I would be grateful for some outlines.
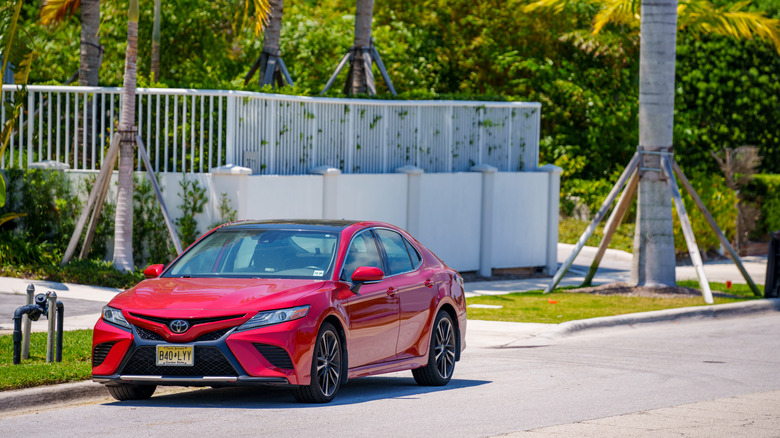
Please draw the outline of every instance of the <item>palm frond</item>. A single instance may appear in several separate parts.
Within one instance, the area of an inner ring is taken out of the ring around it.
[[[780,55],[780,20],[767,17],[760,13],[746,11],[745,8],[749,5],[748,1],[739,2],[732,5],[718,8],[705,0],[687,0],[678,6],[678,20],[679,28],[686,29],[695,35],[706,34],[717,34],[736,39],[758,39],[771,43]]]
[[[551,10],[555,13],[559,13],[561,12],[574,1],[570,0],[537,0],[528,4],[523,7],[523,11],[527,13],[536,11],[541,10]]]
[[[259,35],[264,29],[268,22],[270,15],[270,5],[268,0],[252,0],[254,5],[255,13],[255,18],[254,29],[255,35]]]
[[[75,11],[79,9],[81,0],[44,0],[40,12],[40,20],[43,25],[56,25],[72,15]]]
[[[25,213],[7,213],[0,216],[0,226],[9,221],[17,218],[27,216],[27,214]]]
[[[593,22],[593,27],[592,34],[598,34],[604,26],[610,23],[621,24],[635,26],[639,23],[640,1],[636,0],[604,0],[600,2],[603,6],[595,16]]]

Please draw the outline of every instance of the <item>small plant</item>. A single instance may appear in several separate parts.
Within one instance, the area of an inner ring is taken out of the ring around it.
[[[195,217],[197,214],[202,213],[207,200],[206,195],[206,189],[200,186],[200,183],[196,180],[190,180],[185,177],[179,183],[181,190],[179,194],[183,204],[179,205],[183,215],[175,221],[178,228],[178,233],[183,248],[187,247],[196,240],[199,235],[198,228],[198,223]]]
[[[232,222],[237,220],[237,211],[231,207],[229,198],[227,193],[221,193],[221,197],[219,206],[220,220],[219,222],[212,224],[211,228],[221,225],[225,223]]]
[[[135,178],[133,221],[135,230],[133,234],[134,260],[136,266],[144,266],[157,263],[164,264],[171,260],[175,255],[170,237],[164,222],[162,212],[150,181],[145,178]]]

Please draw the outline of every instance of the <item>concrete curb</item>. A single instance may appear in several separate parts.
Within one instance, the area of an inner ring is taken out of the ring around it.
[[[31,388],[7,391],[0,392],[0,412],[6,412],[41,408],[60,403],[77,401],[105,397],[109,395],[104,385],[90,381],[77,382],[44,386]]]
[[[734,303],[715,305],[680,308],[605,317],[592,318],[583,320],[570,321],[559,324],[555,327],[542,333],[541,336],[553,338],[569,336],[582,331],[626,325],[631,326],[636,325],[685,319],[724,318],[775,312],[780,311],[780,298],[770,298]]]

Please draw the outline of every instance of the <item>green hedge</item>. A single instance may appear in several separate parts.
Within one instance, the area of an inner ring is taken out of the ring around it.
[[[751,238],[758,240],[767,240],[769,232],[780,231],[780,175],[774,174],[760,174],[755,176],[746,186],[743,193],[745,200],[753,204],[759,208],[761,215],[757,227],[751,234]]]

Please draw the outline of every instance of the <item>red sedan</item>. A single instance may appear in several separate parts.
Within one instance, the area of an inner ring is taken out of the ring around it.
[[[347,379],[410,369],[419,385],[446,386],[465,346],[466,308],[461,276],[403,230],[381,222],[323,221],[241,221],[221,226],[204,235],[167,267],[152,264],[144,273],[147,279],[109,301],[94,329],[92,380],[105,384],[114,399],[125,400],[150,398],[158,385],[196,386],[289,385],[296,399],[303,402],[330,402]]]

